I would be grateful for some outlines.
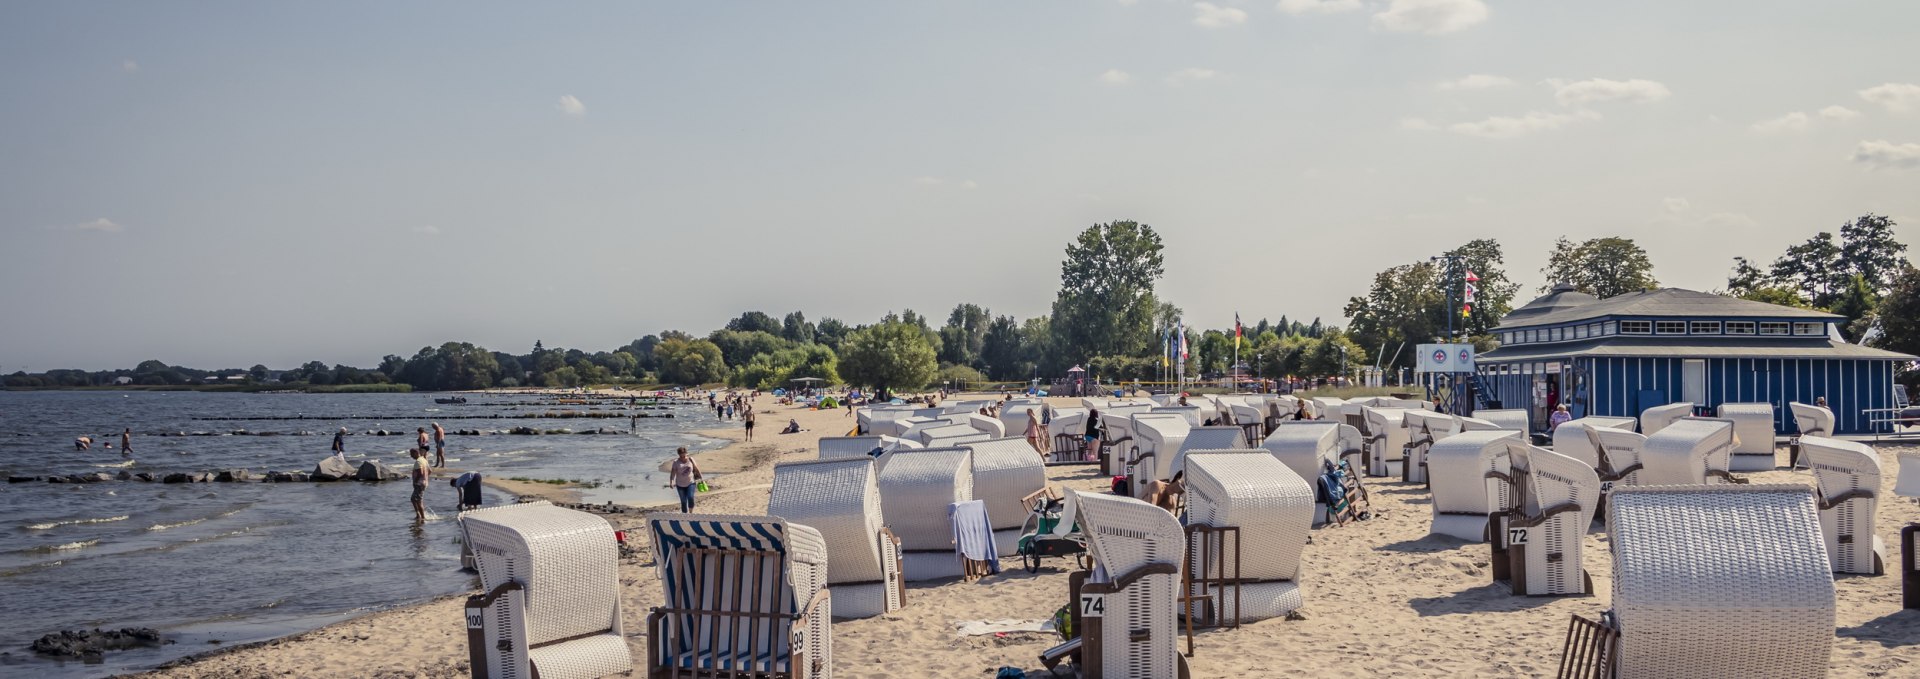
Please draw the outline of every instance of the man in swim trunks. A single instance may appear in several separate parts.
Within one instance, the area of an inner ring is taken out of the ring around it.
[[[130,455],[132,451],[131,448],[131,433],[130,428],[123,428],[123,432],[121,435],[121,450],[124,455]]]
[[[89,450],[92,444],[92,440],[91,437],[85,436],[75,438],[75,449],[80,451]]]
[[[446,437],[446,433],[443,427],[436,422],[431,424],[433,431],[433,440],[435,448],[435,458],[433,466],[444,468],[446,465],[444,453],[444,448]]]

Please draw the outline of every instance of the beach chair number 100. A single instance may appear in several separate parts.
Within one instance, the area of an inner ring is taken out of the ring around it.
[[[1528,544],[1529,540],[1528,536],[1529,530],[1526,528],[1508,528],[1508,544],[1515,545]]]
[[[1080,613],[1082,617],[1104,617],[1106,598],[1105,594],[1094,594],[1088,595],[1084,594],[1079,597]]]
[[[484,619],[482,613],[468,612],[466,618],[467,629],[484,629]]]

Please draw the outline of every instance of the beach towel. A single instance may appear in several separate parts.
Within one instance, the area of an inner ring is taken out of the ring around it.
[[[985,565],[987,573],[999,573],[998,557],[985,502],[981,499],[949,504],[949,513],[956,551],[964,564],[971,562]]]

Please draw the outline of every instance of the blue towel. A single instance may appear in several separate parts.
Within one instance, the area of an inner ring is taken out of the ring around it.
[[[991,564],[990,572],[999,573],[997,550],[985,503],[981,499],[950,504],[949,511],[957,554],[963,558]]]

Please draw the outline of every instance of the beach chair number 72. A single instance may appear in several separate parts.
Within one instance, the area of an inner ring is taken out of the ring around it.
[[[1104,617],[1106,594],[1084,594],[1079,596],[1080,613],[1082,617]]]
[[[1529,530],[1526,528],[1508,528],[1508,543],[1516,545],[1521,544],[1528,544],[1529,540],[1528,536]]]

